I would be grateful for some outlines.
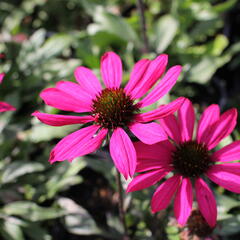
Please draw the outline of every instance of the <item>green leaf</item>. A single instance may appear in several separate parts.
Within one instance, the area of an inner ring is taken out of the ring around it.
[[[235,217],[232,217],[232,218],[218,222],[220,223],[221,227],[218,231],[218,234],[221,236],[227,236],[239,233],[240,231],[240,227],[239,229],[240,223],[240,222],[239,218]]]
[[[45,59],[48,59],[61,53],[65,48],[69,47],[72,42],[72,38],[70,34],[64,34],[58,33],[60,34],[56,34],[49,38],[39,50],[38,55]]]
[[[212,43],[208,46],[209,50],[209,53],[212,55],[216,56],[220,56],[223,51],[228,45],[228,39],[223,35],[219,35],[221,34],[217,35]]]
[[[140,43],[138,37],[136,33],[131,26],[126,22],[124,18],[120,17],[121,16],[114,15],[103,9],[105,8],[98,7],[95,14],[94,15],[94,19],[97,24],[98,27],[96,27],[96,24],[92,26],[95,26],[95,30],[93,32],[93,28],[91,29],[91,24],[90,27],[90,33],[91,31],[93,35],[94,34],[99,31],[106,31],[110,33],[114,34],[128,42],[132,42],[138,46],[140,45]]]
[[[29,140],[35,143],[37,143],[41,141],[47,141],[56,138],[60,138],[65,136],[72,131],[76,129],[76,126],[69,126],[71,125],[59,127],[54,127],[46,125],[40,123],[33,126],[31,130],[28,130],[23,133],[23,137],[24,139]]]
[[[15,201],[17,202],[10,203],[4,206],[2,210],[5,214],[9,215],[13,215],[20,216],[24,219],[31,221],[41,221],[49,219],[54,219],[64,215],[65,213],[62,209],[50,207],[41,207],[34,203],[29,201]]]
[[[34,47],[36,50],[38,47],[42,47],[41,46],[44,42],[46,34],[46,30],[44,29],[38,29],[40,30],[35,31],[31,37],[30,36],[29,42],[31,43],[26,43],[25,45],[29,46],[29,44],[31,44],[33,48]]]
[[[227,0],[229,1],[225,1],[220,3],[213,6],[213,10],[218,13],[221,13],[228,10],[234,6],[237,2],[239,0]]]
[[[84,161],[80,159],[75,159],[72,163],[66,162],[59,163],[51,172],[49,175],[48,181],[46,183],[43,187],[43,189],[40,188],[39,190],[46,190],[46,194],[47,196],[44,197],[42,196],[41,200],[45,200],[45,197],[48,198],[52,198],[58,191],[62,191],[66,189],[70,186],[72,186],[78,184],[82,182],[82,177],[77,175],[79,171],[83,169],[86,165]]]
[[[24,240],[24,238],[23,233],[21,229],[11,218],[7,218],[4,222],[0,224],[0,230],[1,234],[5,240]]]
[[[178,23],[177,19],[176,19],[170,15],[167,14],[160,18],[156,24],[154,34],[156,34],[155,46],[158,53],[162,53],[171,43],[177,32],[178,26],[179,23]]]
[[[228,196],[222,194],[218,194],[216,195],[217,197],[217,202],[219,206],[221,212],[227,213],[229,210],[235,207],[238,207],[239,206],[239,202],[236,200]]]
[[[23,176],[23,175],[35,172],[43,171],[44,170],[44,166],[40,163],[32,163],[28,162],[18,161],[19,162],[14,162],[6,166],[2,174],[1,181],[3,184],[12,182],[16,181],[18,177]]]
[[[101,231],[97,226],[95,222],[89,213],[83,208],[70,199],[66,198],[60,198],[58,201],[59,205],[68,213],[65,217],[65,225],[67,230],[71,233],[79,235],[86,235],[101,234]]]
[[[28,225],[23,229],[25,234],[27,235],[33,240],[52,240],[52,238],[43,227],[40,227],[38,223],[28,223]]]
[[[202,60],[198,62],[191,67],[189,71],[185,77],[188,81],[192,82],[196,82],[202,84],[204,84],[208,82],[211,78],[218,68],[222,66],[229,61],[230,61],[231,58],[232,57],[226,54],[220,57],[207,56],[203,58],[202,59]]]

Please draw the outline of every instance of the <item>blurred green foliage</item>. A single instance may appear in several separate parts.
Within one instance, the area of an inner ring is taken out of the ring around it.
[[[135,0],[0,0],[0,71],[7,74],[0,88],[0,97],[18,108],[16,112],[2,113],[0,117],[0,239],[9,240],[18,240],[29,239],[33,240],[120,239],[123,230],[117,216],[115,186],[113,165],[107,158],[107,154],[103,149],[95,154],[76,160],[72,163],[64,162],[51,165],[47,161],[50,150],[58,140],[80,126],[51,127],[44,125],[29,115],[36,110],[42,110],[51,113],[57,113],[56,109],[49,108],[42,103],[39,94],[42,89],[52,86],[61,79],[74,80],[73,73],[76,66],[83,65],[93,69],[99,76],[99,59],[104,52],[112,50],[122,56],[125,71],[124,84],[128,80],[131,69],[136,61],[144,57],[152,58],[163,52],[169,54],[169,65],[179,64],[183,66],[183,74],[171,94],[158,104],[183,95],[190,98],[200,112],[207,104],[218,103],[224,109],[228,107],[237,107],[240,99],[239,91],[240,45],[239,19],[240,5],[237,0],[218,1],[214,0],[180,0],[144,1],[147,33],[149,48],[147,52],[143,42],[139,14]],[[178,240],[180,231],[173,219],[171,212],[164,212],[159,215],[152,215],[149,210],[149,203],[153,189],[127,195],[126,205],[128,209],[127,222],[132,239],[143,240],[167,239]],[[240,208],[239,197],[213,185],[219,203],[219,226],[215,233],[227,240],[240,238]],[[239,137],[239,128],[222,145]]]

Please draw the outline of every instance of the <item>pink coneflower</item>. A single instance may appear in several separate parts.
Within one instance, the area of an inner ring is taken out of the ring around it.
[[[16,110],[13,106],[5,102],[2,102],[1,100],[0,105],[0,112],[12,111]],[[5,75],[6,74],[2,73],[0,75],[0,84],[1,84]]]
[[[144,172],[135,177],[129,185],[127,191],[130,192],[143,189],[155,184],[164,178],[169,173],[174,174],[161,184],[157,189],[152,197],[151,206],[152,212],[157,212],[167,207],[175,193],[174,212],[179,224],[184,225],[186,222],[191,212],[193,199],[192,183],[195,185],[196,197],[201,213],[211,227],[215,227],[217,214],[216,203],[213,193],[203,179],[207,177],[214,182],[232,192],[240,193],[240,163],[229,163],[232,161],[240,159],[240,141],[236,141],[213,153],[211,151],[220,141],[231,133],[236,125],[237,113],[236,109],[231,109],[220,115],[219,105],[211,105],[204,111],[199,121],[196,135],[196,139],[193,135],[195,119],[194,109],[190,101],[187,99],[178,111],[178,116],[170,115],[160,121],[163,127],[171,140],[164,141],[153,145],[146,145],[140,142],[135,143],[135,147],[137,154],[137,163],[136,172]]]
[[[51,152],[49,161],[51,162],[68,160],[71,161],[75,158],[93,152],[99,148],[107,134],[110,134],[110,153],[117,168],[126,178],[134,174],[136,165],[136,152],[132,142],[126,131],[130,130],[137,138],[147,144],[152,144],[167,139],[167,136],[160,126],[160,125],[151,121],[164,117],[176,111],[180,106],[185,98],[180,98],[167,105],[161,106],[157,109],[146,113],[140,113],[141,108],[145,107],[155,102],[168,93],[175,83],[181,71],[181,66],[175,66],[169,69],[163,78],[148,95],[135,104],[136,99],[143,97],[162,75],[165,70],[167,63],[167,55],[161,55],[152,61],[145,59],[139,61],[134,67],[130,76],[130,80],[125,88],[121,88],[122,74],[122,63],[120,57],[116,54],[112,52],[108,52],[101,58],[101,72],[102,78],[106,87],[102,88],[100,82],[90,69],[83,67],[78,67],[75,71],[75,76],[77,83],[66,81],[61,81],[56,84],[56,87],[43,90],[40,95],[47,105],[66,111],[72,111],[78,113],[83,113],[87,116],[56,115],[37,112],[33,113],[39,120],[48,125],[57,126],[76,124],[92,123],[91,125],[83,128],[63,138],[54,148]]]

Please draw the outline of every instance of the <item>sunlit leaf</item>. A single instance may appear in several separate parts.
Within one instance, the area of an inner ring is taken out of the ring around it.
[[[15,181],[17,181],[17,178],[26,174],[37,172],[44,170],[44,166],[40,163],[35,162],[31,163],[29,162],[17,161],[19,162],[14,162],[6,166],[2,173],[1,180],[3,184]]]
[[[15,201],[17,202],[10,203],[4,206],[2,210],[5,214],[10,215],[20,216],[24,219],[32,221],[42,221],[44,220],[57,218],[64,215],[65,213],[62,209],[50,207],[41,207],[34,203],[29,201]]]
[[[118,36],[126,41],[130,41],[138,45],[138,47],[140,43],[138,38],[135,32],[131,26],[126,22],[126,20],[119,16],[111,14],[102,8],[97,8],[94,18],[95,21],[98,25],[98,29],[95,30],[100,31],[106,31],[110,33],[114,34]]]
[[[170,15],[165,15],[159,19],[155,26],[155,30],[154,33],[156,38],[155,43],[156,49],[158,53],[162,53],[171,43],[177,32],[178,26],[179,23],[178,23],[177,19],[176,19]]]
[[[101,231],[97,226],[95,222],[89,213],[83,208],[70,199],[66,198],[60,198],[58,201],[59,205],[68,213],[65,217],[65,225],[68,231],[74,234],[81,235],[88,235],[99,234],[102,232]]]

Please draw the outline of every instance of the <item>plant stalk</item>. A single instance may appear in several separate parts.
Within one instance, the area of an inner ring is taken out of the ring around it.
[[[121,180],[121,176],[117,169],[116,170],[116,179],[118,194],[119,195],[118,204],[119,214],[120,220],[122,224],[124,232],[123,240],[130,240],[129,236],[128,235],[128,231],[125,218],[124,201],[123,193],[123,189]]]
[[[140,24],[141,30],[144,46],[143,51],[144,53],[148,53],[149,51],[149,44],[146,31],[147,30],[146,27],[146,22],[144,14],[144,5],[142,0],[137,0],[137,6],[140,18]]]

